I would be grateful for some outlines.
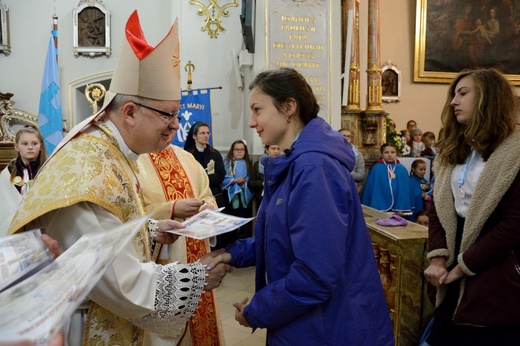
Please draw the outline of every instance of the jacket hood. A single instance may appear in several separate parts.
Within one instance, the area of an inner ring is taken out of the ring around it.
[[[289,149],[284,150],[284,155],[276,158],[261,158],[261,163],[265,166],[271,166],[270,171],[277,176],[289,167],[293,161],[297,159],[303,154],[311,152],[321,153],[327,155],[336,160],[350,172],[351,172],[355,165],[355,156],[352,147],[339,132],[333,130],[327,122],[322,117],[318,117],[311,120],[303,129],[298,137]]]

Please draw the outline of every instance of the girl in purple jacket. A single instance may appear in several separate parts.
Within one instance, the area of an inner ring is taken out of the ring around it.
[[[355,157],[351,146],[318,115],[319,107],[311,88],[302,75],[293,69],[284,68],[260,73],[250,85],[250,101],[251,117],[248,125],[255,130],[264,144],[278,144],[286,154],[280,157],[263,159],[264,173],[264,197],[258,214],[254,238],[240,240],[229,246],[223,256],[227,262],[236,267],[256,266],[256,293],[248,305],[248,298],[235,304],[237,321],[245,327],[267,328],[267,344],[272,345],[394,345],[393,331],[368,232],[365,223],[355,183],[349,171],[354,167]]]

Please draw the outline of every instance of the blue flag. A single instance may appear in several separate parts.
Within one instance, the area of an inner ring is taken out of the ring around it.
[[[55,148],[63,138],[61,98],[59,84],[58,74],[57,51],[54,43],[54,39],[58,34],[57,30],[52,30],[52,34],[49,43],[44,70],[39,106],[38,125],[44,139],[46,148],[49,155],[53,152]]]
[[[195,122],[199,121],[207,123],[212,129],[210,98],[210,89],[206,89],[202,90],[198,89],[196,90],[191,90],[186,94],[181,95],[179,116],[181,116],[180,127],[176,135],[172,141],[172,144],[182,147],[184,147],[187,135],[191,127]],[[212,146],[212,140],[210,136],[209,145]]]

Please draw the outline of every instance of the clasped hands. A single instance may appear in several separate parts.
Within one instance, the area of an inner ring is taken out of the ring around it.
[[[426,270],[424,271],[424,275],[428,282],[430,282],[433,286],[438,287],[444,284],[448,284],[457,280],[461,278],[465,275],[459,265],[456,265],[450,272],[446,268],[445,257],[435,257],[431,259],[430,264]]]
[[[205,290],[208,291],[218,287],[227,273],[232,271],[232,267],[228,264],[232,257],[223,249],[211,252],[198,259],[202,264],[206,266],[206,281]],[[194,215],[206,209],[217,209],[214,205],[206,203],[205,201],[195,198],[189,198],[176,201],[173,212],[175,217],[183,219]],[[183,224],[175,220],[168,219],[158,220],[156,235],[154,239],[156,242],[164,244],[171,244],[179,237],[166,231],[174,228],[179,229],[186,228]]]
[[[231,255],[223,249],[219,249],[211,252],[205,255],[199,259],[199,262],[206,266],[206,281],[205,290],[209,291],[220,286],[221,283],[226,274],[232,271],[233,268],[228,264],[231,260]]]

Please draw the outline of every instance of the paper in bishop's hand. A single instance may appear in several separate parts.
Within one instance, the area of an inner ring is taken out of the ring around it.
[[[54,261],[53,256],[40,239],[41,231],[37,229],[21,233],[0,238],[0,292],[35,273]]]
[[[55,260],[33,275],[0,293],[0,344],[6,341],[23,340],[31,340],[36,346],[47,345],[61,328],[63,324],[87,295],[101,277],[117,255],[131,240],[146,222],[147,217],[143,216],[102,233],[85,234]],[[17,237],[24,237],[23,233]]]
[[[203,239],[232,231],[238,228],[254,219],[254,217],[248,218],[243,218],[229,215],[213,210],[207,209],[195,215],[183,223],[187,227],[182,229],[172,229],[167,231],[167,232],[183,236],[185,236],[197,239]]]

